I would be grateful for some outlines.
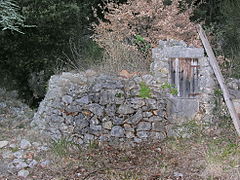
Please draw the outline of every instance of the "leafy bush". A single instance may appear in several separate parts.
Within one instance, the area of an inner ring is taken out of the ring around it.
[[[43,98],[42,90],[45,88],[47,81],[51,75],[55,73],[57,67],[60,63],[61,69],[67,62],[69,66],[68,58],[72,60],[75,58],[78,63],[80,68],[88,68],[91,64],[95,64],[95,57],[101,57],[101,53],[98,47],[90,38],[91,32],[89,29],[90,25],[94,20],[92,13],[92,6],[97,6],[99,0],[88,1],[88,0],[77,1],[73,0],[54,0],[50,1],[46,0],[22,0],[18,11],[25,17],[25,23],[27,24],[34,25],[34,27],[22,28],[20,29],[26,34],[14,33],[10,31],[0,31],[0,49],[1,47],[0,55],[1,59],[0,63],[1,75],[5,81],[1,84],[14,89],[18,89],[21,97],[25,99],[27,103],[33,106],[37,106],[39,101]],[[84,47],[81,50],[73,53],[71,51],[74,46],[78,49]],[[76,44],[69,44],[69,39]],[[78,45],[79,38],[81,41],[81,46]],[[80,60],[76,55],[82,55]],[[14,20],[16,24],[14,25],[18,26],[18,22]],[[41,74],[41,78],[37,76]],[[43,84],[42,80],[46,81]],[[37,86],[35,85],[34,81],[36,82]],[[84,42],[82,40],[84,36]]]
[[[189,3],[194,2],[197,6],[194,11],[194,15],[190,18],[195,21],[204,21],[204,25],[210,38],[212,46],[217,56],[221,55],[225,57],[221,62],[222,68],[226,73],[224,74],[231,77],[240,78],[240,25],[239,21],[240,11],[240,1],[236,0],[205,0],[204,3],[198,3],[201,1],[188,0],[184,0]]]
[[[151,47],[150,43],[145,40],[141,35],[135,35],[134,39],[134,43],[137,47],[139,51],[143,53],[144,56],[148,56],[147,55]]]
[[[230,64],[229,65],[229,69],[233,70],[232,71],[231,76],[238,78],[240,78],[240,24],[239,20],[240,12],[240,2],[235,0],[231,1],[226,1],[226,0],[222,2],[221,7],[221,12],[223,15],[223,24],[224,24],[221,29],[218,30],[223,33],[223,39],[224,37],[223,45],[223,49],[224,55],[232,60]]]
[[[151,98],[151,90],[148,85],[144,82],[142,82],[139,84],[140,88],[139,93],[139,97],[144,98]]]
[[[173,39],[184,40],[190,44],[199,45],[200,43],[197,39],[197,34],[194,23],[189,20],[192,11],[190,7],[181,13],[179,11],[179,4],[178,0],[174,0],[170,3],[167,3],[164,1],[129,0],[124,4],[119,5],[115,3],[111,2],[106,5],[107,6],[102,8],[109,10],[105,12],[104,16],[107,21],[99,21],[99,24],[93,26],[96,34],[95,39],[103,48],[108,49],[109,47],[105,44],[106,38],[108,40],[109,34],[113,37],[118,41],[132,46],[132,41],[137,37],[141,42],[143,38],[153,46],[156,46],[159,40],[168,39]]]
[[[167,90],[165,91],[169,93],[172,95],[177,95],[178,94],[178,90],[174,87],[172,87],[174,86],[168,83],[164,83],[161,87],[163,90]]]

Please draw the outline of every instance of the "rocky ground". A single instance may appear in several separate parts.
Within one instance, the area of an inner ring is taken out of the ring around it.
[[[27,177],[38,168],[44,168],[50,165],[51,161],[43,156],[41,155],[50,149],[47,144],[40,141],[40,140],[33,136],[35,133],[30,131],[27,129],[14,129],[8,130],[4,128],[0,129],[1,134],[0,139],[1,139],[0,144],[0,160],[1,158],[0,170],[1,178],[10,179],[16,179],[19,177],[25,178]]]
[[[173,138],[158,142],[152,143],[141,143],[134,146],[130,146],[126,144],[116,145],[101,144],[93,142],[87,146],[80,146],[62,139],[56,142],[51,141],[37,132],[31,129],[29,125],[34,112],[24,104],[17,100],[14,92],[8,93],[2,90],[0,98],[0,179],[18,180],[19,179],[46,179],[65,180],[69,179],[114,180],[195,180],[207,179],[212,180],[236,180],[240,179],[240,144],[239,139],[235,134],[230,122],[224,120],[218,130],[211,131],[208,135],[203,134],[200,127],[192,129],[198,129],[193,137],[184,139],[180,138]],[[189,126],[194,126],[197,124],[189,124]]]

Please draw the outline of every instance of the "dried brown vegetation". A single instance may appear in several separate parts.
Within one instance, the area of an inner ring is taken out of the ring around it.
[[[194,23],[189,20],[192,12],[192,8],[186,7],[184,3],[181,3],[181,10],[185,9],[185,11],[180,12],[180,6],[179,1],[173,0],[171,5],[165,5],[163,0],[129,0],[124,4],[117,4],[109,0],[102,9],[104,13],[104,17],[105,21],[99,19],[99,23],[93,25],[94,32],[95,32],[93,37],[96,42],[101,47],[105,49],[104,62],[99,71],[101,69],[105,72],[118,72],[125,69],[131,72],[134,71],[140,72],[148,70],[149,64],[152,60],[151,55],[151,48],[157,46],[159,40],[172,39],[179,40],[183,40],[189,44],[198,47],[201,45]]]
[[[101,65],[97,65],[94,69],[95,69],[99,72],[105,72],[103,73],[109,72],[107,73],[115,74],[121,71],[122,70],[126,70],[130,72],[147,72],[149,69],[150,65],[150,61],[146,61],[142,53],[137,50],[138,49],[131,48],[115,40],[111,37],[109,37],[109,39],[105,41],[105,45],[109,46],[105,50],[105,52],[103,56],[103,62]]]
[[[105,12],[104,18],[108,21],[99,20],[99,24],[94,26],[95,34],[94,38],[99,44],[107,50],[111,47],[106,43],[110,37],[114,37],[115,40],[122,42],[128,45],[132,45],[135,36],[139,35],[152,45],[153,47],[157,45],[158,40],[169,39],[184,40],[190,45],[200,46],[200,42],[197,37],[197,32],[194,23],[190,21],[190,17],[192,12],[192,8],[185,8],[188,9],[180,13],[179,4],[178,0],[173,0],[171,5],[164,5],[164,1],[154,0],[130,0],[125,4],[118,5],[112,2],[107,3],[103,9],[107,9],[109,11]]]

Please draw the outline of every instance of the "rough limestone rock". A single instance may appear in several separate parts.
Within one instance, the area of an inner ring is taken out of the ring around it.
[[[27,140],[26,139],[22,139],[20,143],[20,148],[22,149],[26,149],[30,147],[31,147],[31,143]]]
[[[115,137],[124,137],[125,133],[124,129],[120,126],[114,126],[111,130],[111,135]]]
[[[133,109],[128,105],[121,105],[118,110],[118,113],[121,114],[125,115],[129,114],[133,114],[134,113],[134,109]]]
[[[7,141],[0,141],[0,149],[8,145],[9,142]]]
[[[50,136],[54,139],[69,138],[79,144],[89,143],[96,140],[100,141],[125,140],[139,142],[143,140],[151,139],[152,125],[152,119],[157,122],[168,121],[161,115],[165,113],[166,102],[164,93],[152,75],[146,74],[142,76],[136,75],[128,79],[122,77],[93,73],[81,72],[79,73],[63,73],[59,75],[52,76],[49,82],[49,88],[45,97],[34,116],[31,126]],[[154,96],[149,98],[140,97],[139,93],[141,88],[139,83],[145,83],[150,89],[154,90]],[[22,142],[22,146],[31,146],[26,142]],[[155,113],[156,109],[161,112],[159,114]],[[164,128],[159,129],[159,131],[164,131]]]
[[[21,170],[18,172],[18,176],[21,177],[25,178],[29,175],[29,171],[25,170]]]

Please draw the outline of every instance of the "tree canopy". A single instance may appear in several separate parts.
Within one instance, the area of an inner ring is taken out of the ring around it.
[[[15,1],[11,0],[0,0],[0,25],[3,31],[4,30],[12,30],[16,31],[21,32],[20,27],[22,27],[24,24],[24,17],[18,12],[20,8],[19,7],[16,3]]]
[[[113,34],[117,41],[136,46],[140,51],[144,51],[154,45],[159,38],[171,38],[183,39],[190,42],[194,31],[194,22],[202,22],[205,28],[212,37],[212,41],[215,51],[232,59],[229,66],[233,67],[233,64],[238,67],[240,57],[239,52],[240,43],[239,34],[240,22],[238,17],[240,6],[239,1],[235,0],[182,0],[178,1],[166,0],[158,1],[154,0],[148,1],[138,0],[80,0],[23,0],[19,1],[7,0],[0,0],[0,26],[3,31],[0,31],[1,48],[0,55],[1,59],[0,64],[0,74],[3,79],[1,82],[1,86],[18,89],[23,98],[32,104],[43,97],[48,78],[59,70],[68,67],[73,67],[81,69],[86,69],[91,67],[91,65],[101,61],[102,52],[108,48],[101,43],[106,35]],[[237,76],[238,72],[236,67],[232,75]],[[32,26],[27,28],[24,24]],[[95,36],[95,41],[91,38]]]

